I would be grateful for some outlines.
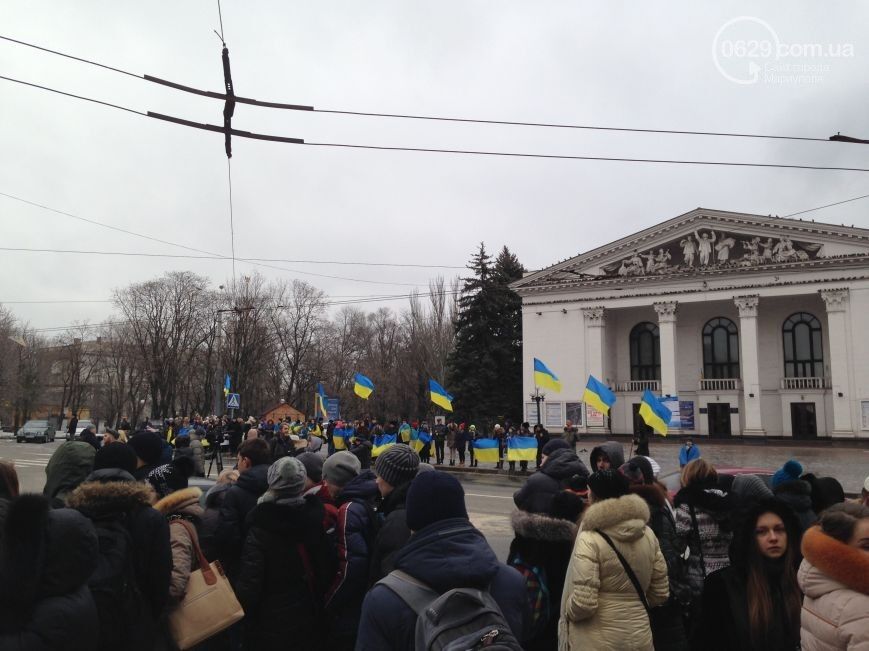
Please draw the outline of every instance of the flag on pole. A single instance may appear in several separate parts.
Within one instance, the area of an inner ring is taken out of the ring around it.
[[[354,376],[354,393],[361,398],[367,400],[376,387],[371,380],[365,376],[357,372]]]
[[[639,410],[639,414],[647,425],[653,428],[653,430],[663,436],[667,436],[668,427],[672,414],[671,410],[667,407],[649,390],[645,390],[642,399]]]
[[[351,438],[354,433],[353,428],[339,428],[337,427],[333,429],[332,440],[333,446],[336,451],[347,449],[347,439]]]
[[[431,401],[435,404],[450,412],[453,412],[452,404],[453,396],[446,391],[441,385],[432,379],[429,380],[429,385]]]
[[[539,359],[534,358],[534,380],[536,385],[557,392],[561,392],[561,383],[557,376]]]
[[[376,457],[390,447],[396,444],[396,435],[392,434],[387,435],[385,434],[375,436],[373,442],[372,457]]]
[[[515,436],[507,439],[508,449],[507,457],[508,461],[536,461],[537,445],[537,441],[535,437],[525,437]]]
[[[326,406],[326,399],[327,397],[322,383],[318,382],[315,397],[315,413],[323,418],[324,422],[328,420],[328,414]]]
[[[602,413],[607,414],[612,406],[616,401],[616,395],[609,388],[590,374],[583,396],[583,402],[593,407]]]
[[[223,391],[225,398],[230,393],[231,389],[231,378],[229,374],[225,374],[225,382]]]
[[[433,438],[430,433],[423,430],[411,430],[410,447],[418,454],[428,445],[430,455],[435,453],[435,448]]]
[[[498,440],[486,438],[484,439],[477,439],[473,444],[475,450],[474,457],[477,462],[490,462],[497,463],[500,461],[499,454]]]

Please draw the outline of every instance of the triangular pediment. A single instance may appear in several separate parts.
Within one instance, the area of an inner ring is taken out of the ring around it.
[[[654,281],[676,276],[732,273],[748,273],[765,269],[783,271],[839,261],[852,264],[865,258],[869,261],[869,230],[800,220],[720,211],[698,208],[688,213],[526,276],[512,285],[516,289],[570,286],[623,279]]]

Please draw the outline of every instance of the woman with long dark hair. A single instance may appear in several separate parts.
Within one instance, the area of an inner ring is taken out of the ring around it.
[[[691,641],[691,648],[711,651],[737,649],[744,651],[791,651],[799,648],[802,593],[797,583],[797,566],[799,562],[800,528],[799,521],[788,506],[774,500],[755,503],[740,519],[730,550],[731,565],[707,576],[702,599],[702,618]]]

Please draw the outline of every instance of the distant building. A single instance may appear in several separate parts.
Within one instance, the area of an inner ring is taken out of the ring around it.
[[[258,419],[267,421],[271,420],[276,422],[282,419],[287,418],[294,421],[305,421],[305,414],[288,404],[280,402],[265,411]]]
[[[569,418],[587,433],[637,433],[645,426],[637,415],[643,390],[671,397],[672,431],[720,438],[766,436],[805,439],[820,437],[869,438],[869,304],[869,230],[804,221],[698,208],[658,225],[525,276],[511,286],[523,297],[524,418],[537,423],[537,405],[528,397],[534,392],[533,357],[541,358],[563,382],[560,394],[548,391],[540,408],[543,425],[557,429]],[[618,397],[609,419],[580,403],[589,373],[611,387]]]

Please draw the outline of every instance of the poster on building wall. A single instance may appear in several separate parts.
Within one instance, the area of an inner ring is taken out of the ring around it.
[[[862,417],[861,421],[861,429],[865,430],[869,429],[869,401],[861,401],[861,413]]]
[[[679,404],[681,427],[682,430],[695,430],[694,413],[694,401],[680,401]]]
[[[590,405],[586,404],[586,425],[589,427],[605,427],[605,415]]]
[[[660,400],[663,405],[669,409],[671,413],[671,417],[669,425],[669,429],[682,429],[681,419],[680,404],[677,396],[663,396]]]
[[[538,418],[537,405],[533,402],[525,403],[525,421],[532,425],[538,423]]]
[[[545,410],[545,421],[544,425],[548,428],[560,427],[563,426],[562,413],[562,403],[556,402],[551,403],[547,402]]]
[[[582,414],[582,403],[578,402],[575,403],[569,402],[566,405],[566,419],[572,422],[573,426],[579,427],[583,425]]]

